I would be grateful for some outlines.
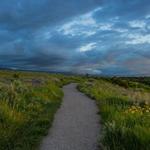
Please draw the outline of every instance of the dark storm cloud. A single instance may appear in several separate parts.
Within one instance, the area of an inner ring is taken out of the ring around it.
[[[32,65],[36,67],[41,67],[39,68],[44,67],[46,67],[58,65],[62,65],[65,60],[65,59],[64,57],[53,54],[49,55],[42,53],[38,53],[40,54],[36,54],[36,55],[29,58],[19,58],[21,57],[14,59],[13,60],[13,61],[18,62],[20,63],[21,61],[23,65],[27,65],[31,66],[29,65],[33,66]]]
[[[68,71],[80,73],[102,74],[113,75],[119,75],[150,74],[150,70],[144,71],[150,64],[150,18],[150,4],[149,0],[90,0],[24,0],[12,0],[11,2],[8,0],[1,0],[0,9],[0,66],[17,68],[22,69],[45,70],[50,71]]]
[[[19,0],[21,1],[16,0],[12,0],[11,2],[8,0],[3,0],[1,1],[0,10],[0,20],[1,26],[6,27],[13,30],[32,29],[42,27],[48,24],[49,25],[53,25],[63,20],[83,13],[88,11],[97,6],[100,2],[99,0],[75,0],[77,1],[71,0],[68,1],[60,0]]]

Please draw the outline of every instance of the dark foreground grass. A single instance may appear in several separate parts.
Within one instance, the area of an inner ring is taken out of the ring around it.
[[[91,79],[81,84],[80,83],[79,89],[83,92],[87,94],[89,96],[95,99],[98,106],[100,112],[99,112],[102,118],[103,129],[101,133],[102,133],[102,137],[100,142],[102,143],[104,149],[111,150],[150,150],[150,108],[149,101],[145,101],[149,99],[150,95],[147,94],[149,93],[140,92],[140,94],[136,91],[130,91],[129,89],[125,89],[116,85],[114,85],[105,81],[99,80],[95,80]]]
[[[37,150],[40,142],[43,136],[46,135],[48,130],[52,123],[56,110],[59,108],[63,94],[60,88],[64,83],[59,79],[64,77],[59,77],[56,75],[51,76],[46,74],[23,73],[19,73],[15,74],[11,72],[6,72],[1,72],[0,93],[0,150]]]

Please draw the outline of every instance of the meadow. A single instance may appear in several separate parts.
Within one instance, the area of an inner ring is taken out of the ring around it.
[[[78,89],[94,100],[95,100],[98,108],[102,126],[99,143],[100,149],[113,150],[149,150],[150,148],[150,78],[145,78],[143,77],[139,78],[115,77],[111,78],[101,77],[72,76],[67,76],[59,74],[52,74],[36,72],[7,71],[0,71],[0,150],[37,150],[42,139],[47,133],[52,124],[54,117],[54,115],[60,106],[62,101],[63,96],[62,87],[67,84],[74,82],[79,82]]]
[[[66,79],[60,75],[49,75],[45,73],[20,72],[8,71],[0,71],[0,150],[32,150],[37,149],[41,140],[43,136],[47,134],[47,132],[52,123],[54,115],[56,111],[60,106],[63,95],[61,88],[64,84],[67,84],[68,80],[64,80]]]
[[[96,100],[97,105],[99,109],[99,113],[101,117],[102,129],[102,133],[100,141],[100,145],[102,149],[111,150],[150,150],[150,94],[149,85],[144,83],[138,78],[98,78],[92,79],[94,78],[89,78],[83,83],[78,86],[79,90],[83,92],[92,98]]]

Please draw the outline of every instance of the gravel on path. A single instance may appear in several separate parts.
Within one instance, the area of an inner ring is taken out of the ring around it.
[[[68,85],[67,85],[63,87],[64,95],[63,102],[60,109],[56,113],[52,128],[49,131],[48,135],[44,138],[42,143],[41,144],[40,150],[97,150],[100,128],[99,117],[97,114],[98,110],[97,108],[94,100],[92,100],[76,89],[77,84],[73,83]]]

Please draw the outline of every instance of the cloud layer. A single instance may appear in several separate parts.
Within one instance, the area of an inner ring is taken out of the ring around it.
[[[0,66],[13,68],[52,71],[58,71],[78,73],[86,73],[108,75],[150,75],[150,68],[149,70],[150,62],[150,4],[149,0],[125,0],[71,0],[67,1],[63,0],[12,0],[11,4],[9,0],[1,0],[0,11]]]

